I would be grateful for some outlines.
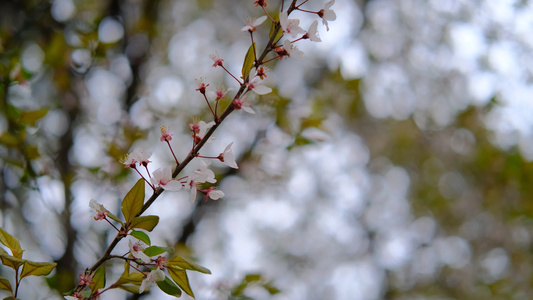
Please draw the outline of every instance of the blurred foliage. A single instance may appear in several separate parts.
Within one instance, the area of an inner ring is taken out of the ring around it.
[[[94,182],[98,186],[107,181],[118,191],[131,173],[119,164],[124,155],[135,143],[145,138],[149,131],[132,124],[131,109],[145,89],[146,63],[150,55],[160,55],[159,60],[167,61],[163,31],[166,20],[160,20],[159,11],[167,7],[159,1],[76,1],[76,13],[70,19],[60,22],[50,17],[51,1],[1,1],[0,6],[0,108],[2,123],[0,138],[0,178],[2,227],[20,228],[15,234],[22,234],[36,245],[42,243],[33,217],[22,212],[25,204],[43,201],[32,197],[32,192],[39,191],[38,179],[49,176],[62,182],[63,207],[53,212],[65,231],[60,233],[64,249],[57,254],[44,253],[57,262],[57,270],[48,281],[49,287],[62,293],[71,290],[81,268],[74,254],[75,245],[80,245],[77,229],[72,226],[72,183],[80,178]],[[444,298],[467,299],[527,299],[533,292],[533,270],[531,266],[531,244],[533,209],[533,163],[526,161],[516,148],[500,149],[492,143],[493,133],[486,128],[483,117],[501,104],[497,97],[485,106],[469,106],[461,111],[448,126],[432,124],[421,130],[413,117],[403,120],[377,119],[368,114],[362,99],[365,78],[344,79],[339,68],[328,69],[317,62],[323,68],[317,69],[309,85],[313,88],[306,102],[307,114],[294,116],[291,99],[280,95],[278,91],[260,98],[262,112],[272,120],[272,124],[291,137],[288,150],[322,142],[309,136],[307,129],[317,129],[329,134],[353,132],[362,137],[371,154],[370,171],[379,174],[382,160],[404,168],[410,176],[410,208],[416,217],[428,216],[435,219],[438,227],[435,236],[459,236],[467,240],[471,249],[469,263],[459,268],[444,266],[433,276],[409,278],[412,282],[405,284],[410,264],[399,270],[388,270],[383,294],[386,299]],[[89,116],[85,83],[91,70],[109,67],[118,53],[127,57],[132,75],[119,106],[124,117],[116,123],[107,125],[104,152],[108,163],[88,168],[72,158],[75,133],[98,123]],[[279,293],[273,282],[258,274],[250,274],[230,288],[232,299],[248,299],[245,291],[259,286],[273,296]],[[499,279],[491,279],[483,265],[490,252],[502,248],[509,258],[509,267]],[[99,42],[98,25],[107,17],[120,21],[124,28],[124,38],[112,43]],[[194,227],[212,206],[200,204],[176,238],[184,243],[194,232]],[[29,45],[37,45],[43,54],[42,69],[35,71],[26,69],[21,58]],[[47,133],[41,122],[56,109],[64,113],[66,130],[59,134]],[[15,88],[44,85],[45,100],[37,93],[30,102],[14,93]],[[72,57],[74,50],[86,50],[91,54],[87,65],[79,65]],[[218,9],[216,1],[199,1],[197,15],[204,9]],[[330,128],[326,123],[331,116],[338,116],[346,128]],[[258,163],[249,155],[244,155],[246,163]],[[106,233],[97,233],[100,242],[105,241]],[[242,152],[252,153],[257,143]],[[246,73],[250,67],[248,62],[242,72]],[[228,174],[216,174],[220,180]],[[103,249],[105,245],[96,245],[96,249]]]

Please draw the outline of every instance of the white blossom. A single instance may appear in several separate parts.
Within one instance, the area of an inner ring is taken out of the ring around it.
[[[145,290],[156,282],[165,280],[165,274],[162,270],[158,269],[155,269],[150,272],[144,280],[143,280],[139,289],[139,294],[145,291]]]
[[[280,13],[279,17],[280,21],[280,24],[284,32],[291,36],[293,38],[297,37],[298,34],[303,34],[307,32],[304,29],[299,26],[301,20],[297,19],[288,19],[288,16],[287,11],[283,11],[285,12]]]
[[[181,183],[176,180],[175,181],[172,177],[172,172],[171,167],[166,167],[162,169],[158,169],[153,172],[153,176],[151,180],[154,185],[158,185],[164,189],[167,190],[172,191],[176,191],[180,190],[182,186]]]
[[[146,254],[145,255],[141,246],[138,242],[133,243],[130,239],[129,241],[129,244],[130,252],[134,258],[139,259],[140,259],[145,263],[150,263],[151,261],[150,256],[149,258]]]

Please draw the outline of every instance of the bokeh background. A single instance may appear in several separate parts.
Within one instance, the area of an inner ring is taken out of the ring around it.
[[[175,246],[211,270],[213,275],[189,274],[196,299],[227,299],[249,274],[259,274],[238,299],[531,299],[532,291],[533,177],[533,3],[526,0],[337,0],[333,6],[338,19],[319,30],[323,43],[298,42],[305,56],[271,63],[267,83],[275,92],[251,99],[256,115],[236,112],[225,121],[203,153],[216,156],[232,141],[240,168],[236,171],[213,161],[219,187],[227,195],[219,201],[189,203],[187,192],[165,192],[148,211],[161,217],[161,223],[151,235],[153,244]],[[59,263],[49,279],[24,279],[20,299],[58,299],[78,281],[77,275],[96,261],[115,234],[108,224],[94,221],[88,203],[93,198],[115,213],[120,211],[120,201],[139,176],[119,163],[124,154],[139,146],[154,152],[151,169],[171,164],[173,159],[165,144],[159,142],[159,126],[166,125],[174,135],[172,144],[179,158],[186,155],[192,145],[188,125],[196,117],[209,122],[209,113],[194,81],[203,76],[213,90],[218,86],[237,87],[220,68],[212,68],[209,54],[217,50],[230,70],[238,75],[249,44],[249,35],[240,31],[248,16],[257,17],[263,14],[251,1],[217,0],[181,1],[159,0],[9,0],[0,2],[0,112],[0,200],[2,228],[20,238],[26,258]],[[171,299],[156,288],[147,295],[130,295],[120,291],[107,291],[101,299]],[[108,282],[121,273],[122,264],[108,265]],[[269,25],[262,25],[255,34],[259,45],[266,40]],[[296,12],[305,29],[317,16]],[[318,11],[326,0],[310,0],[303,8]],[[267,9],[275,13],[282,1],[268,1]],[[2,277],[13,278],[9,270],[0,267]],[[115,253],[128,252],[126,242]]]

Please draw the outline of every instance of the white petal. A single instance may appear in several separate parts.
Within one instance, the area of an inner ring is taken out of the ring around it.
[[[163,186],[162,185],[163,189],[170,191],[177,191],[181,189],[182,188],[182,184],[179,182],[175,180],[172,180]]]
[[[92,199],[91,198],[89,205],[90,208],[97,210],[99,210],[100,207],[96,200]]]
[[[253,25],[256,26],[257,26],[263,23],[267,18],[267,16],[264,16],[257,18],[256,21],[253,22]]]
[[[197,190],[195,186],[194,185],[191,189],[190,193],[190,197],[189,198],[192,203],[194,203],[196,200]]]
[[[263,95],[267,94],[273,91],[272,90],[270,87],[269,87],[262,85],[256,85],[253,90],[256,94]]]
[[[248,113],[253,114],[255,114],[255,112],[251,107],[247,106],[243,106],[242,109],[243,110]]]
[[[209,192],[209,196],[212,200],[216,200],[221,198],[225,195],[224,194],[222,191],[218,190],[211,190],[213,191]]]

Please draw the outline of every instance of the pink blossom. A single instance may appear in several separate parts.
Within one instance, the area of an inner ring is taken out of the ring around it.
[[[123,162],[122,162],[125,166],[125,168],[135,168],[135,164],[143,165],[144,166],[148,166],[146,165],[152,161],[149,160],[150,156],[151,158],[152,152],[148,151],[144,151],[144,150],[140,148],[135,148],[134,151],[129,154],[127,154]]]
[[[246,24],[241,30],[241,31],[246,32],[244,31],[252,32],[256,31],[257,27],[263,23],[267,18],[267,16],[263,16],[258,18],[255,20],[250,19],[248,16]]]
[[[86,286],[91,284],[94,283],[93,278],[94,273],[89,275],[81,274],[79,275],[80,279],[78,285],[83,286],[81,285]]]
[[[182,186],[181,183],[176,180],[175,181],[172,177],[172,172],[171,167],[166,167],[162,169],[158,169],[154,171],[151,180],[153,184],[163,188],[164,189],[170,191],[176,191],[180,190]]]
[[[258,7],[256,6],[266,7],[267,5],[266,0],[256,0],[254,3],[255,6]]]
[[[198,88],[196,90],[203,94],[207,93],[206,92],[206,89],[209,84],[205,84],[204,79],[205,78],[201,78],[196,80]]]
[[[141,245],[137,242],[133,243],[130,239],[129,242],[129,246],[131,255],[135,258],[138,259],[142,260],[145,263],[150,263],[151,261],[150,257],[149,257],[143,252],[144,250]]]
[[[232,168],[238,169],[238,167],[235,161],[235,157],[232,151],[231,147],[233,143],[232,141],[225,149],[224,152],[219,154],[218,158],[221,162]]]
[[[160,127],[161,133],[160,141],[163,142],[165,141],[170,142],[172,139],[172,134],[169,133],[167,128],[166,126],[162,126]]]
[[[247,83],[247,87],[251,90],[257,94],[262,95],[268,94],[268,93],[272,92],[272,89],[271,88],[264,85],[259,82],[260,78],[259,77],[255,77],[251,82]]]
[[[223,192],[219,190],[214,188],[215,187],[210,187],[209,189],[204,191],[206,195],[206,200],[207,202],[207,198],[211,198],[213,200],[217,200],[223,197],[224,195],[224,193]]]
[[[156,268],[160,269],[164,269],[168,264],[168,263],[166,258],[162,256],[158,256],[155,261]]]
[[[224,59],[220,58],[218,51],[216,51],[208,56],[214,61],[213,67],[222,66],[223,66],[223,63]]]
[[[307,32],[304,29],[299,26],[301,20],[297,19],[288,19],[288,15],[286,10],[279,15],[280,23],[284,32],[291,36],[293,38],[294,38],[299,34],[303,34]]]
[[[96,202],[96,200],[92,199],[89,204],[90,208],[94,209],[96,211],[96,215],[94,216],[94,220],[101,220],[105,219],[109,212],[104,206]]]
[[[255,112],[250,106],[247,100],[248,99],[239,98],[237,98],[232,101],[232,102],[236,111],[241,109],[248,113],[253,114],[255,114]]]

